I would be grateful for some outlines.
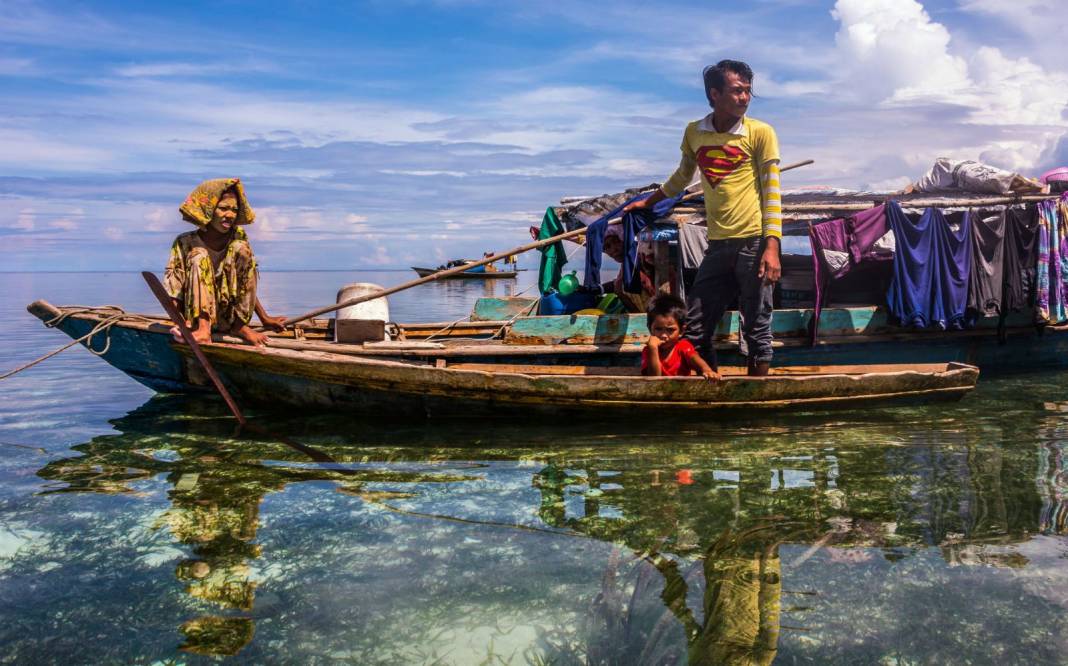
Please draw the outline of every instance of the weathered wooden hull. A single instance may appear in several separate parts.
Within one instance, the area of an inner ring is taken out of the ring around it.
[[[290,348],[259,348],[237,344],[206,345],[205,352],[226,382],[243,400],[308,408],[444,417],[510,417],[541,414],[593,413],[602,416],[639,416],[677,414],[700,417],[741,410],[813,410],[909,400],[958,399],[974,387],[979,372],[975,367],[945,363],[893,371],[866,372],[864,368],[842,368],[840,372],[823,373],[816,369],[794,368],[764,379],[730,375],[718,383],[696,378],[646,378],[622,375],[628,370],[576,366],[582,355],[572,355],[569,367],[480,366],[429,349],[421,356],[399,360],[357,354],[333,353],[305,343],[289,342]],[[161,392],[205,390],[207,382],[184,346],[173,343],[164,320],[120,322],[109,330],[110,348],[102,358],[144,384]],[[74,315],[57,326],[73,338],[86,334],[100,318]],[[56,308],[38,301],[29,310],[44,320],[55,317]]]
[[[514,279],[517,275],[517,271],[496,271],[466,272],[445,276],[439,279],[460,279],[469,280],[473,279],[477,280],[486,279]],[[443,270],[439,269],[416,267],[411,268],[421,277],[425,277]]]
[[[742,410],[805,410],[838,407],[860,407],[873,403],[911,399],[958,399],[974,387],[979,371],[971,366],[939,366],[940,371],[904,371],[856,375],[780,376],[765,378],[729,377],[717,383],[697,378],[651,378],[574,375],[545,375],[443,368],[358,357],[276,350],[267,354],[242,346],[215,345],[208,350],[210,359],[245,398],[319,408],[353,408],[365,412],[416,413],[433,417],[512,416],[527,414],[593,413],[616,416],[689,413],[697,415]]]

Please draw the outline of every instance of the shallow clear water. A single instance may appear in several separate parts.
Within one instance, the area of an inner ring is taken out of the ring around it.
[[[253,419],[304,448],[236,432],[220,400],[156,396],[79,347],[0,384],[0,662],[88,663],[198,662],[229,654],[248,662],[457,663],[1067,663],[1068,410],[1063,372],[987,379],[960,404],[693,424],[547,423],[515,420],[467,423],[388,422],[279,412],[251,412]],[[61,304],[121,304],[129,310],[158,309],[137,274],[0,274],[0,310],[8,334],[0,338],[0,371],[19,365],[66,341],[23,311],[35,297]],[[276,273],[264,275],[264,301],[272,312],[291,314],[331,301],[341,283],[366,279],[389,285],[410,279],[408,274]],[[484,291],[522,290],[526,283],[428,285],[390,298],[397,320],[448,321],[460,318]]]

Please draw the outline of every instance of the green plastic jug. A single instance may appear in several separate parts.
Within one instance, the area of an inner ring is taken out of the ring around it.
[[[557,290],[561,296],[568,296],[574,293],[577,289],[579,285],[578,279],[574,271],[569,274],[562,276],[559,281],[557,286]]]

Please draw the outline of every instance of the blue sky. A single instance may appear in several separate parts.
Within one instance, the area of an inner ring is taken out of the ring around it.
[[[72,3],[5,0],[0,7],[0,236],[6,250],[3,270],[161,270],[173,236],[190,228],[176,213],[185,195],[204,177],[240,176],[259,217],[249,233],[264,269],[399,268],[516,246],[527,238],[525,229],[562,196],[600,193],[665,179],[676,165],[683,126],[708,112],[699,83],[702,66],[728,56],[748,61],[756,71],[754,115],[777,128],[785,162],[813,158],[817,164],[787,174],[784,186],[898,187],[919,176],[939,155],[978,159],[1035,176],[1050,165],[1068,164],[1068,71],[1056,35],[1068,31],[1068,18],[1053,0],[943,0],[881,0],[710,2],[525,2],[468,0],[353,2]]]

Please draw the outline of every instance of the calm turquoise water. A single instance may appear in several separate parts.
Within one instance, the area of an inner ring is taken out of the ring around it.
[[[648,424],[499,422],[459,424],[361,421],[280,411],[252,413],[258,422],[338,461],[327,465],[274,440],[237,435],[220,401],[153,395],[84,350],[76,348],[0,384],[0,663],[199,663],[229,655],[253,663],[657,663],[1068,663],[1068,476],[1068,411],[1060,412],[1068,375],[1055,373],[983,380],[977,392],[958,405],[786,417],[741,423]],[[119,304],[130,310],[157,310],[137,274],[0,274],[1,371],[62,345],[65,337],[40,325],[23,307],[37,297],[59,304]],[[410,279],[406,274],[266,273],[263,299],[272,312],[291,314],[332,301],[338,285],[361,278],[389,285]],[[522,289],[533,276],[516,285],[451,283],[421,287],[390,299],[398,320],[447,321],[461,317],[480,294]]]

